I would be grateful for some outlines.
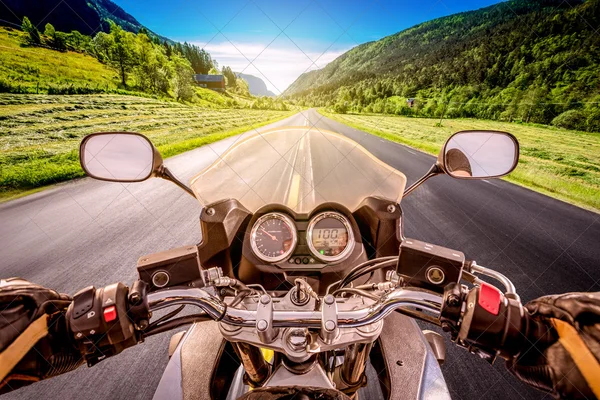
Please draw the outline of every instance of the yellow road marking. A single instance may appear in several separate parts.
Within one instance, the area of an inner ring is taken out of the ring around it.
[[[295,208],[298,203],[301,180],[301,175],[297,172],[295,163],[298,157],[296,157],[292,166],[293,170],[293,175],[292,180],[290,185],[290,189],[288,193],[287,206],[291,208]],[[299,154],[302,155],[304,147],[306,135],[301,138],[297,155]]]

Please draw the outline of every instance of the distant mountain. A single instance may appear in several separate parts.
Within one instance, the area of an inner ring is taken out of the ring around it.
[[[235,72],[236,76],[240,77],[245,80],[248,84],[250,93],[255,96],[266,96],[275,97],[276,95],[272,92],[268,90],[266,85],[262,79],[258,77],[252,75]]]
[[[76,30],[85,35],[92,35],[100,31],[109,31],[109,19],[128,31],[136,33],[145,27],[132,16],[110,0],[1,0],[0,5],[0,23],[10,26],[21,25],[23,17],[27,16],[38,29],[43,32],[46,23],[51,23],[58,31],[69,32]]]
[[[373,112],[414,113],[416,108],[421,115],[437,115],[449,111],[456,116],[512,120],[516,118],[532,122],[548,123],[566,110],[577,110],[569,116],[583,119],[582,129],[597,129],[600,112],[597,103],[600,99],[600,36],[597,32],[600,21],[600,0],[511,0],[480,9],[431,20],[377,41],[365,43],[351,49],[321,69],[302,74],[283,94],[287,97],[292,97],[311,105],[323,106],[339,104],[340,110]],[[419,107],[409,110],[400,110],[382,101],[395,96],[402,98],[417,98]],[[444,104],[450,104],[445,111]]]

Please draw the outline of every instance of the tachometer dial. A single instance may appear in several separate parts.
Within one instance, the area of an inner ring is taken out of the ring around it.
[[[295,249],[297,242],[297,233],[296,228],[292,220],[287,215],[280,213],[269,213],[259,218],[255,223],[251,232],[251,246],[253,251],[261,260],[269,262],[276,262],[281,261],[289,257]]]
[[[354,238],[352,228],[347,218],[341,214],[336,212],[324,212],[314,217],[310,222],[307,231],[307,242],[310,250],[316,257],[324,261],[333,262],[343,260],[352,252],[354,245]]]

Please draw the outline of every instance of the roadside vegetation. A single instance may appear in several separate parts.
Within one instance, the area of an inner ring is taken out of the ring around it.
[[[148,136],[165,157],[171,156],[275,121],[291,115],[293,111],[287,111],[222,108],[212,102],[222,98],[217,94],[206,90],[204,102],[212,105],[212,108],[136,96],[114,95],[82,95],[60,96],[0,94],[0,199],[6,199],[32,189],[83,176],[78,157],[78,146],[83,136],[97,131],[136,131]]]
[[[109,33],[99,32],[93,37],[83,35],[76,31],[69,33],[57,32],[51,24],[47,24],[43,33],[38,31],[26,17],[23,22],[23,31],[0,26],[0,93],[67,95],[107,93],[150,97],[160,99],[173,99],[187,103],[210,107],[249,108],[288,111],[289,105],[280,99],[268,97],[255,97],[250,94],[247,82],[238,78],[227,65],[220,69],[208,53],[194,45],[168,42],[142,29],[136,34],[126,31],[111,22]],[[226,92],[216,93],[193,85],[194,73],[203,74],[224,74],[226,82]]]
[[[600,133],[593,133],[560,129],[533,124],[522,124],[472,119],[444,119],[440,125],[440,119],[403,117],[399,116],[367,114],[339,114],[320,109],[320,113],[330,118],[359,129],[431,154],[436,155],[445,141],[451,134],[461,130],[483,129],[505,131],[514,134],[520,142],[521,150],[519,166],[505,179],[509,181],[570,203],[595,211],[600,213]]]

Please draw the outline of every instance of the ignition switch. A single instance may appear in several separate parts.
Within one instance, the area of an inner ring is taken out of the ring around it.
[[[302,284],[300,279],[297,279],[295,283],[296,283],[295,287],[291,289],[292,291],[290,295],[290,298],[293,304],[297,306],[302,306],[306,305],[309,301],[310,297],[304,288]]]

